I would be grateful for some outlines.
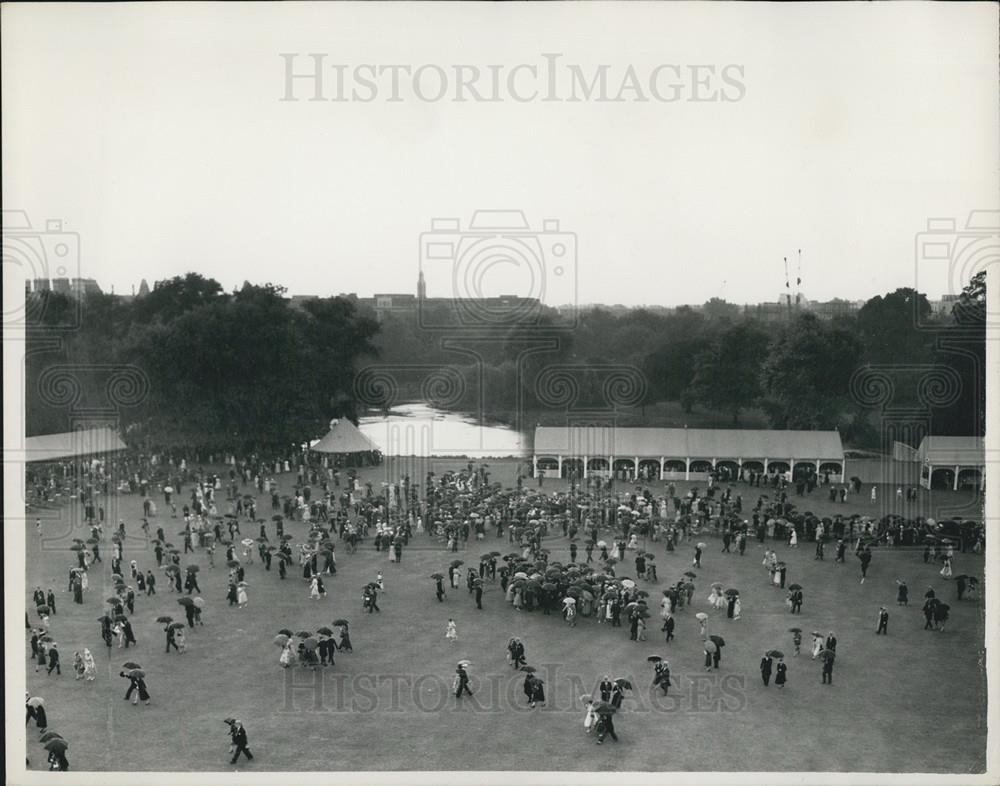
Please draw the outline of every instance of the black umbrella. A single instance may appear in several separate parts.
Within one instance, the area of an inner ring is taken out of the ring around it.
[[[688,577],[691,578],[696,578],[697,576],[698,575],[691,571],[685,571],[683,575]]]
[[[625,690],[632,690],[632,685],[630,681],[624,678],[619,678],[614,681],[616,685]]]
[[[328,636],[333,635],[333,629],[324,626],[317,629],[317,633]]]
[[[125,662],[122,667],[124,670],[141,669],[141,665],[133,661]]]
[[[658,655],[647,656],[647,662],[654,663],[660,662],[664,659]]]
[[[456,568],[464,564],[465,563],[461,560],[456,559],[451,562],[450,565],[452,568]]]
[[[784,655],[781,651],[775,650],[770,650],[766,653],[768,657],[779,658],[779,659],[784,657]]]
[[[200,567],[197,565],[188,565],[185,570],[189,573],[195,573],[199,571]]]
[[[278,631],[279,635],[284,635],[290,637],[294,635],[292,631],[290,629],[284,628]]]
[[[308,638],[312,636],[312,632],[302,630],[295,634],[296,637],[304,639]]]
[[[234,559],[235,560],[230,560],[226,563],[228,567],[233,568],[239,567],[240,563],[239,561]]]
[[[521,671],[529,673],[534,673],[536,670],[536,668],[532,666],[528,665],[524,665],[520,667]]]
[[[797,583],[793,583],[793,584],[788,585],[788,589],[791,590],[795,591],[803,589],[801,585]]]
[[[194,606],[194,602],[192,598],[185,596],[177,600],[177,603],[183,606]]]
[[[724,594],[729,597],[734,597],[739,596],[739,592],[737,589],[731,588],[726,590]]]
[[[716,643],[717,647],[724,647],[725,643],[724,639],[720,636],[716,635],[710,635],[709,638]]]
[[[603,715],[614,715],[618,709],[609,703],[603,701],[596,704],[593,709],[596,714]]]
[[[445,578],[444,577],[444,575],[440,573],[434,573],[430,575],[430,578],[437,580]]]

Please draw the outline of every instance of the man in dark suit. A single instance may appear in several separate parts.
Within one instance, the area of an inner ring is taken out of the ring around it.
[[[768,687],[771,677],[773,664],[773,660],[769,655],[765,654],[760,663],[760,668],[763,684]]]
[[[477,609],[483,609],[482,605],[483,585],[481,579],[477,579],[474,583],[475,598]]]
[[[458,682],[456,690],[456,698],[460,698],[463,692],[464,692],[471,696],[472,692],[469,688],[469,676],[464,666],[458,664],[456,671]]]
[[[837,645],[837,639],[832,631],[830,631],[825,642],[824,648],[831,651],[836,651]]]
[[[888,612],[884,606],[881,606],[878,615],[878,621],[877,634],[883,634],[887,635],[887,628],[889,616]]]
[[[599,691],[601,696],[601,700],[608,703],[611,699],[611,696],[614,686],[608,675],[605,675],[599,686]]]
[[[794,590],[792,596],[792,606],[791,613],[801,613],[801,609],[803,601],[803,592],[800,590]]]
[[[231,726],[231,736],[234,753],[230,764],[236,764],[240,754],[243,753],[248,760],[253,760],[253,756],[248,747],[248,741],[246,731],[240,720],[234,720]]]

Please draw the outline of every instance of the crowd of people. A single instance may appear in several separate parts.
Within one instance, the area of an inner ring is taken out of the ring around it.
[[[496,611],[483,605],[484,589],[496,587],[513,610],[557,617],[570,629],[587,619],[588,630],[627,628],[630,642],[646,642],[656,606],[664,646],[681,636],[698,636],[705,652],[705,670],[720,669],[724,629],[732,637],[744,612],[741,590],[703,577],[726,575],[715,554],[746,557],[749,543],[761,545],[768,584],[781,592],[790,615],[802,613],[806,588],[789,580],[789,567],[772,546],[815,543],[815,560],[825,560],[825,543],[835,545],[835,563],[845,563],[849,551],[858,559],[859,581],[864,583],[876,549],[925,542],[924,562],[942,561],[941,578],[955,578],[960,600],[979,590],[976,577],[951,575],[956,546],[928,519],[871,518],[859,514],[822,517],[799,511],[781,481],[767,487],[775,494],[756,494],[760,478],[743,478],[755,498],[744,502],[741,487],[713,482],[681,492],[671,482],[656,496],[649,487],[617,484],[594,478],[558,491],[539,489],[522,476],[509,488],[491,480],[488,465],[469,463],[464,469],[374,485],[333,462],[293,453],[286,458],[227,458],[225,468],[211,472],[177,455],[125,455],[109,463],[57,464],[35,468],[30,481],[38,499],[55,500],[55,489],[70,488],[69,497],[81,503],[91,537],[74,541],[68,588],[75,605],[84,605],[90,591],[89,572],[107,556],[114,588],[98,621],[105,648],[130,649],[138,644],[130,619],[138,606],[161,605],[158,586],[184,609],[185,623],[162,613],[167,655],[188,653],[187,633],[203,628],[205,605],[198,582],[199,564],[183,562],[201,557],[214,569],[217,554],[228,570],[226,599],[235,612],[252,608],[247,571],[255,571],[255,581],[287,581],[292,565],[305,583],[304,599],[322,604],[337,573],[337,548],[351,555],[367,544],[389,563],[401,564],[413,538],[435,541],[447,561],[446,572],[431,574],[437,603],[463,588],[477,610]],[[348,622],[340,618],[315,632],[281,629],[275,639],[280,667],[314,669],[335,665],[335,652],[352,652]],[[54,589],[38,586],[33,597],[38,623],[28,624],[35,671],[61,675],[58,647],[49,630],[58,605]],[[609,678],[609,689],[587,699],[586,731],[617,740],[612,716],[621,709],[625,688]],[[510,664],[525,671],[524,693],[530,707],[545,703],[544,683],[526,662],[524,641],[512,636],[506,646]],[[144,518],[110,527],[101,502],[117,492],[142,496]],[[789,668],[780,650],[767,650],[759,665],[763,684],[787,685]],[[130,682],[125,698],[151,704],[144,670],[130,661],[119,674]],[[124,560],[125,529],[136,527],[150,547],[147,564]],[[381,570],[361,591],[361,613],[377,614],[386,581]],[[812,653],[822,664],[822,683],[831,684],[837,641],[831,632]],[[75,678],[94,683],[96,673],[92,651],[83,645],[74,654]],[[931,594],[923,604],[929,627],[943,631],[949,607]],[[669,662],[662,658],[654,662],[654,685],[666,693],[671,685]],[[691,556],[670,575],[658,576],[657,560],[678,553]],[[234,721],[233,760],[250,755],[243,726]],[[456,699],[469,693],[468,664],[456,668]],[[888,634],[888,612],[883,605],[877,612],[876,634]],[[569,560],[552,559],[552,542],[569,551]],[[449,618],[444,637],[458,642],[456,622]],[[794,656],[799,654],[802,629],[792,627]],[[981,549],[982,532],[960,542]],[[708,610],[686,617],[684,610],[703,603]],[[284,530],[290,521],[299,524],[297,537]],[[721,547],[709,553],[708,535]],[[278,476],[292,491],[282,496]],[[908,600],[901,581],[900,606]],[[176,522],[176,536],[165,531]]]

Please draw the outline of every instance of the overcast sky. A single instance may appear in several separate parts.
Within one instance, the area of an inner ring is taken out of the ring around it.
[[[672,305],[722,297],[739,303],[773,300],[784,290],[784,255],[794,272],[802,248],[802,293],[813,299],[862,299],[917,282],[933,299],[954,288],[943,264],[916,271],[914,239],[930,217],[957,217],[961,227],[969,210],[998,207],[997,8],[991,4],[683,5],[557,4],[301,6],[162,4],[59,6],[42,4],[3,6],[3,207],[27,210],[35,228],[54,217],[81,237],[81,274],[125,294],[136,284],[195,270],[232,287],[245,280],[280,283],[293,294],[414,292],[420,260],[420,236],[436,217],[460,219],[462,232],[476,209],[522,209],[533,230],[554,218],[570,236],[560,263],[551,253],[561,239],[549,231],[538,238],[547,277],[558,264],[563,282],[547,291],[547,300]],[[547,101],[546,53],[558,53],[556,97],[573,96],[571,64],[588,77],[607,64],[608,98],[616,97],[631,65],[639,86],[621,93],[627,100]],[[338,63],[348,92],[372,93],[352,77],[359,64],[426,66],[420,85],[404,73],[394,102],[388,72],[377,79],[375,100],[334,101]],[[298,79],[288,102],[284,53],[298,54],[294,68],[309,71],[308,53],[324,53],[323,101],[309,101],[314,87]],[[478,68],[480,94],[499,73],[501,101],[455,101],[455,64]],[[524,271],[508,265],[488,269],[483,292],[527,294]],[[441,258],[425,264],[429,295],[450,295],[454,265]],[[449,80],[444,99],[434,99],[439,72]],[[706,86],[693,86],[690,66],[712,66],[699,71]],[[663,102],[650,94],[655,89],[681,98]],[[737,100],[692,101],[706,95]]]

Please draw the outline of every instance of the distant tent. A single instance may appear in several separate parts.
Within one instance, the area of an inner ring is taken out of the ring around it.
[[[345,419],[335,419],[330,422],[330,431],[315,444],[311,446],[310,450],[317,453],[332,454],[342,457],[350,464],[352,460],[362,463],[378,463],[381,458],[381,450],[376,444],[362,433],[353,423]]]
[[[24,461],[27,463],[39,461],[49,461],[90,456],[124,450],[126,445],[112,428],[80,429],[79,430],[55,434],[27,437],[24,442]]]

